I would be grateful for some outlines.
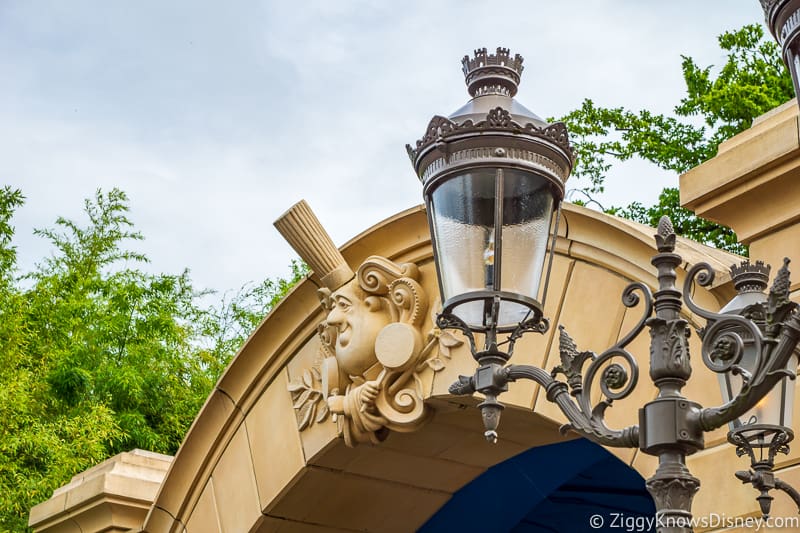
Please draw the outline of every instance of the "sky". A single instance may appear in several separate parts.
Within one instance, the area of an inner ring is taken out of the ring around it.
[[[120,188],[130,196],[131,220],[146,239],[132,247],[148,255],[152,272],[180,273],[188,267],[197,287],[226,292],[265,278],[286,275],[294,253],[271,223],[299,199],[306,199],[338,246],[391,215],[422,203],[421,187],[404,148],[421,137],[433,115],[449,115],[468,100],[460,59],[477,48],[507,47],[526,58],[517,100],[541,117],[563,116],[589,97],[598,105],[670,113],[684,93],[680,55],[692,56],[700,66],[721,65],[724,59],[715,39],[720,33],[764,20],[758,0],[640,0],[504,1],[453,0],[401,1],[321,0],[215,2],[192,0],[85,1],[81,0],[0,0],[0,184],[22,189],[27,201],[14,218],[19,266],[25,272],[52,252],[48,242],[32,234],[35,228],[51,227],[59,215],[85,223],[82,203],[99,189]],[[652,204],[664,186],[677,186],[677,176],[636,160],[616,168],[607,176],[603,205]]]

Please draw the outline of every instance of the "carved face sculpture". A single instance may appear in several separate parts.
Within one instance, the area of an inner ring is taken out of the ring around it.
[[[331,296],[331,309],[327,316],[326,322],[336,332],[335,353],[340,370],[351,376],[361,375],[377,361],[375,354],[375,341],[380,330],[391,322],[391,316],[380,297],[366,294],[357,284],[357,280],[353,280],[336,291]]]

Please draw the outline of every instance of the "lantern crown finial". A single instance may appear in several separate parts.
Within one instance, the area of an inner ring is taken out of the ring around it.
[[[733,264],[730,268],[731,275],[734,285],[738,292],[762,292],[767,288],[771,267],[762,261],[757,261],[753,264],[749,260],[745,260],[738,265]]]
[[[497,47],[495,54],[488,54],[486,48],[476,49],[471,60],[467,54],[462,60],[462,65],[468,90],[472,97],[476,97],[491,94],[495,94],[512,97],[516,94],[523,68],[523,57],[517,53],[513,58],[508,48]]]

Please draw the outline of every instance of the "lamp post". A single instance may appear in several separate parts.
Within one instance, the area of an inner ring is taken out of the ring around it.
[[[431,120],[423,138],[407,148],[417,174],[422,181],[443,305],[436,325],[463,331],[479,367],[472,376],[462,376],[450,388],[451,394],[482,394],[481,411],[487,440],[494,443],[503,406],[497,399],[513,380],[528,379],[538,383],[569,420],[568,428],[598,443],[618,447],[634,447],[659,458],[659,466],[646,485],[656,504],[659,532],[691,532],[691,501],[700,483],[687,469],[685,457],[704,448],[703,434],[732,422],[731,438],[743,450],[758,440],[784,447],[792,430],[782,433],[736,421],[743,416],[763,416],[765,398],[784,378],[793,377],[797,362],[794,351],[800,337],[800,312],[789,299],[788,259],[778,273],[768,296],[764,294],[767,276],[764,265],[740,265],[739,295],[719,313],[700,308],[691,298],[693,283],[708,286],[715,274],[704,262],[690,268],[681,292],[676,286],[676,269],[684,261],[675,251],[676,236],[668,217],[662,218],[655,236],[657,252],[652,259],[659,283],[655,294],[642,282],[631,283],[621,295],[625,307],[642,306],[642,316],[633,329],[601,354],[578,350],[568,333],[560,327],[561,364],[550,373],[535,366],[508,364],[516,341],[524,332],[546,332],[550,324],[542,314],[565,180],[572,168],[573,154],[564,124],[547,124],[513,99],[522,73],[522,58],[500,47],[494,55],[482,48],[462,61],[471,100],[448,118],[437,116]],[[703,360],[711,370],[720,374],[727,396],[723,405],[709,409],[682,396],[681,390],[691,375],[688,345],[689,325],[680,315],[683,305],[708,322],[701,331]],[[619,429],[608,428],[603,412],[615,400],[627,397],[636,385],[639,371],[635,359],[625,347],[647,327],[651,337],[649,375],[660,394],[639,409],[639,424]],[[592,406],[592,389],[599,382],[602,399]],[[765,467],[754,468],[751,482]],[[768,479],[758,490],[769,491]]]
[[[767,26],[775,39],[781,47],[784,61],[790,71],[796,95],[800,94],[800,0],[760,0],[765,16]]]

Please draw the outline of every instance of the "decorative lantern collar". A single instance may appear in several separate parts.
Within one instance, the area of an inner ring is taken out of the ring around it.
[[[517,91],[523,69],[523,57],[518,54],[511,56],[509,49],[498,47],[495,54],[488,54],[486,48],[475,50],[474,57],[464,56],[462,66],[468,91],[472,99],[448,117],[437,115],[430,120],[425,133],[414,145],[406,145],[407,152],[418,176],[423,183],[451,169],[451,156],[485,162],[494,157],[509,158],[523,168],[532,167],[549,175],[563,194],[563,184],[572,169],[575,157],[565,124],[559,122],[549,124],[513,98]],[[496,153],[496,147],[503,147],[503,153]],[[512,154],[507,148],[519,148]],[[476,153],[475,148],[483,149]]]

